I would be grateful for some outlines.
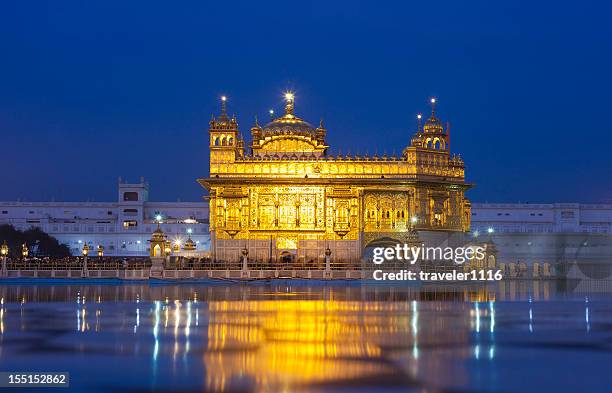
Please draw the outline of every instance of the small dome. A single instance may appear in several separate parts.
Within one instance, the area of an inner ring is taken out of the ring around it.
[[[182,248],[186,251],[192,251],[196,249],[196,245],[194,241],[189,237]]]
[[[164,233],[159,226],[158,226],[156,230],[153,232],[152,236],[152,240],[154,241],[161,242],[165,241],[166,237]]]
[[[437,118],[432,114],[432,115],[426,122],[423,127],[423,132],[427,134],[428,133],[435,133],[437,134],[444,133],[444,129],[439,119]]]

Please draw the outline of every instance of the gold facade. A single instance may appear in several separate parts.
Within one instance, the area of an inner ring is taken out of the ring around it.
[[[261,262],[282,260],[303,263],[322,263],[326,247],[330,247],[334,261],[359,261],[366,247],[376,241],[386,240],[406,242],[411,229],[444,237],[469,231],[470,221],[470,204],[463,194],[470,186],[464,179],[464,164],[460,157],[450,155],[448,127],[444,129],[434,110],[424,125],[420,125],[401,157],[330,155],[325,141],[326,131],[322,123],[316,128],[295,115],[293,95],[288,94],[284,115],[262,127],[257,124],[251,129],[251,144],[247,147],[239,132],[236,119],[227,116],[223,99],[221,115],[210,121],[210,177],[198,181],[209,191],[211,246],[214,258],[221,261],[238,261],[243,247],[249,250],[249,259]]]

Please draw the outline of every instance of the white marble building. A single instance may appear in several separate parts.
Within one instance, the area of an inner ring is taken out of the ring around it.
[[[497,233],[591,233],[608,234],[612,233],[612,204],[589,204],[567,203],[543,204],[531,204],[527,203],[517,204],[473,203],[472,208],[472,230],[484,234],[490,226]]]
[[[10,224],[21,231],[35,226],[69,246],[72,254],[79,255],[85,241],[91,246],[94,255],[97,245],[103,245],[105,256],[144,256],[149,255],[148,241],[156,227],[156,217],[161,216],[162,222],[161,227],[171,241],[182,243],[190,236],[195,243],[198,251],[207,251],[210,243],[208,224],[208,206],[206,202],[148,202],[148,185],[143,179],[138,183],[125,183],[120,178],[118,186],[118,200],[114,202],[0,202],[0,224]]]
[[[472,208],[472,236],[484,240],[492,239],[498,250],[498,261],[505,263],[524,263],[528,266],[547,263],[554,265],[562,263],[577,263],[599,276],[609,276],[612,272],[612,204],[587,204],[567,203],[545,204],[517,204],[473,203]]]

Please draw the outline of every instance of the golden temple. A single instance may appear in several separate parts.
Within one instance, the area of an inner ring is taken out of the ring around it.
[[[256,121],[251,130],[251,141],[247,147],[239,131],[236,118],[227,115],[225,96],[221,101],[221,113],[210,120],[210,177],[197,180],[209,192],[211,249],[214,260],[236,262],[246,252],[251,260],[264,263],[281,262],[300,264],[322,264],[328,251],[333,262],[358,263],[373,245],[412,242],[418,234],[418,241],[433,245],[457,246],[464,243],[464,234],[470,229],[470,203],[463,194],[471,185],[465,182],[464,164],[461,158],[450,154],[449,126],[444,127],[435,112],[435,99],[431,99],[432,113],[422,126],[420,114],[416,131],[400,157],[388,156],[331,155],[326,140],[327,131],[322,121],[317,128],[295,115],[295,96],[287,92],[284,114],[262,127]]]

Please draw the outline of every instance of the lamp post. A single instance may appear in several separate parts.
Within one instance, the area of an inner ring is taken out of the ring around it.
[[[248,272],[248,257],[249,251],[247,247],[243,248],[241,252],[242,254],[242,271],[246,272],[247,270]]]
[[[98,245],[97,248],[97,253],[98,257],[103,257],[104,255],[104,247],[102,245]]]
[[[85,241],[83,248],[82,249],[82,254],[84,258],[82,273],[82,277],[87,277],[88,275],[88,268],[87,264],[88,260],[89,247]]]
[[[22,256],[24,260],[28,257],[29,253],[29,250],[26,243],[23,243],[22,248]]]
[[[9,249],[6,241],[4,241],[2,245],[1,247],[0,245],[0,254],[2,258],[2,270],[1,272],[3,277],[7,277],[7,269],[6,262],[9,251]]]

